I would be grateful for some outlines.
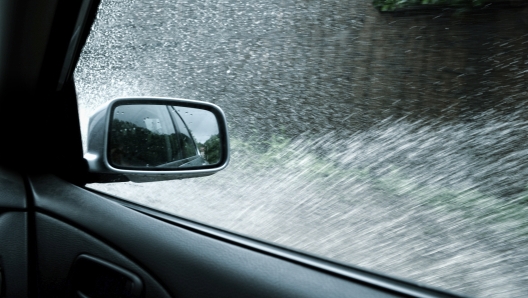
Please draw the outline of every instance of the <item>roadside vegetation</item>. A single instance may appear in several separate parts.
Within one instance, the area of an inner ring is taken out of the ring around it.
[[[381,11],[392,11],[408,9],[424,9],[436,7],[437,8],[453,8],[460,12],[482,7],[493,2],[500,2],[502,1],[484,0],[374,0],[373,3],[374,6]],[[516,2],[522,3],[522,1],[518,1]]]
[[[457,157],[454,153],[454,165],[449,165],[450,161],[445,159],[445,165],[436,165],[429,160],[424,160],[425,166],[410,159],[406,160],[401,158],[421,153],[400,151],[391,156],[383,153],[376,153],[378,143],[372,139],[370,148],[358,148],[354,144],[364,142],[368,133],[353,135],[348,141],[334,141],[331,135],[310,139],[305,134],[293,139],[278,135],[273,135],[265,140],[256,138],[243,140],[238,138],[231,138],[232,160],[236,160],[237,168],[261,175],[289,175],[289,182],[297,179],[306,185],[316,184],[327,185],[331,195],[324,189],[319,189],[321,200],[336,198],[354,204],[359,195],[383,200],[396,206],[408,206],[409,210],[425,210],[431,214],[446,215],[456,218],[469,226],[480,227],[510,241],[528,241],[528,188],[506,196],[487,191],[494,186],[486,185],[489,181],[479,181],[473,177],[459,175],[463,167],[481,165],[457,163]],[[414,135],[419,142],[427,139],[434,147],[443,142],[431,143],[437,137],[433,135],[421,136]],[[426,150],[426,154],[434,154],[436,148],[414,147],[414,151]],[[467,158],[468,152],[464,152],[461,158]],[[423,130],[417,130],[415,134],[425,133]],[[383,139],[383,133],[377,136]],[[498,181],[505,177],[497,177]],[[424,176],[427,171],[430,176]]]

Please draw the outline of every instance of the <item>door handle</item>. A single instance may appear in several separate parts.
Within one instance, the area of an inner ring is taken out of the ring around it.
[[[138,276],[116,265],[100,259],[84,254],[77,257],[72,268],[70,281],[72,286],[71,297],[92,298],[108,298],[112,297],[135,298],[143,297],[143,282]]]

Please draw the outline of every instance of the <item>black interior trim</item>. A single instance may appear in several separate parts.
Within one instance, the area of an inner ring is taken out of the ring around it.
[[[6,212],[0,214],[0,256],[2,269],[3,289],[5,297],[29,297],[28,269],[27,252],[28,245],[27,222],[27,212]]]
[[[117,248],[137,264],[149,269],[167,288],[171,295],[181,297],[369,297],[406,297],[410,295],[372,287],[323,272],[307,268],[302,265],[287,261],[193,232],[148,216],[59,179],[53,175],[30,176],[32,190],[38,210],[47,214],[56,214],[55,218],[66,224],[73,223],[82,230],[96,236],[102,242]],[[422,297],[433,297],[430,295],[418,295]],[[39,232],[40,238],[47,235]],[[38,249],[42,254],[42,246]]]
[[[28,208],[27,221],[27,233],[28,237],[27,242],[27,253],[28,275],[28,293],[30,297],[34,297],[39,296],[38,289],[38,281],[39,277],[38,270],[38,245],[36,240],[37,238],[35,206],[35,199],[32,192],[28,190],[30,190],[30,183],[27,176],[23,176],[24,184],[27,190],[26,203]]]
[[[123,251],[117,250],[113,245],[106,243],[76,226],[71,225],[56,218],[37,212],[36,217],[37,229],[40,237],[37,238],[39,245],[39,253],[41,260],[38,270],[42,276],[39,281],[40,297],[66,297],[75,296],[74,289],[74,262],[81,255],[86,254],[112,263],[138,275],[144,283],[144,293],[147,297],[164,298],[170,297],[166,288],[146,267],[129,258]]]
[[[72,290],[79,295],[90,297],[98,296],[108,298],[120,297],[135,298],[144,297],[144,287],[142,279],[134,273],[115,264],[88,254],[81,254],[75,259],[72,269],[70,273],[73,286]]]
[[[342,278],[346,278],[354,282],[359,282],[369,286],[375,286],[385,291],[390,290],[397,294],[401,294],[408,295],[412,297],[464,297],[453,293],[449,293],[442,289],[436,289],[432,287],[418,284],[413,281],[402,279],[378,272],[350,265],[346,265],[324,257],[311,254],[307,252],[297,250],[245,236],[205,224],[131,202],[121,198],[114,197],[99,191],[87,188],[92,191],[106,198],[146,215],[190,231],[222,241],[249,249],[264,254],[301,265],[311,269],[327,273]]]
[[[161,290],[166,291],[167,285],[163,283],[149,267],[148,264],[142,263],[141,259],[127,252],[127,250],[110,241],[106,240],[86,227],[69,218],[42,208],[36,207],[34,213],[36,230],[42,239],[45,234],[39,227],[42,223],[43,219],[52,220],[56,221],[76,231],[76,235],[80,237],[85,241],[98,242],[99,250],[105,250],[107,258],[118,253],[123,258],[128,260],[140,268],[145,273],[141,276],[147,276],[155,282]],[[46,250],[42,247],[38,247],[38,254],[46,255]],[[68,248],[73,245],[69,243],[64,243],[64,247]],[[47,251],[48,259],[50,254],[57,254],[57,251],[51,252]],[[90,251],[83,247],[83,250],[78,253]],[[40,270],[40,264],[35,270]],[[40,285],[41,280],[38,280]],[[55,228],[58,230],[61,228]]]
[[[27,206],[26,199],[26,187],[24,183],[23,176],[16,172],[8,169],[4,167],[0,167],[0,188],[1,192],[0,199],[0,211],[25,211]]]
[[[26,196],[26,189],[24,183],[23,176],[16,172],[0,166],[0,276],[0,297],[24,297],[31,294],[30,284],[28,281],[28,273],[31,269],[28,260],[28,220],[29,214],[27,209]]]
[[[139,265],[149,269],[172,294],[184,297],[222,296],[239,297],[344,297],[457,297],[445,292],[426,288],[359,270],[295,252],[232,234],[217,231],[213,228],[196,225],[182,219],[178,225],[168,218],[162,220],[163,216],[155,217],[132,209],[122,204],[66,182],[52,175],[30,176],[30,180],[38,212],[46,214],[86,232],[117,249]]]

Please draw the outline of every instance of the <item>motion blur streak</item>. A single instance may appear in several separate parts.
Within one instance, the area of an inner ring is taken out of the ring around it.
[[[445,14],[438,10],[416,15],[380,14],[369,1],[305,0],[248,2],[230,1],[110,1],[104,2],[75,74],[84,133],[88,115],[100,104],[119,96],[162,96],[204,100],[220,105],[227,114],[232,140],[232,156],[229,168],[211,177],[146,184],[125,183],[88,185],[111,194],[232,231],[345,262],[471,296],[520,297],[528,296],[528,180],[528,111],[525,103],[528,98],[528,11],[525,7],[490,9],[463,14]]]

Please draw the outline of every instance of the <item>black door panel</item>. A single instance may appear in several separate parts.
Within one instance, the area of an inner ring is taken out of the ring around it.
[[[0,264],[2,280],[0,298],[3,293],[7,297],[28,297],[28,260],[27,214],[26,212],[6,212],[0,214]],[[0,192],[0,197],[3,195]]]
[[[112,263],[106,261],[86,254],[81,254],[75,261],[69,275],[71,291],[70,292],[72,296],[88,297],[109,298],[121,297],[126,298],[140,298],[145,296],[144,289],[144,285],[142,280],[138,275]]]
[[[28,221],[26,206],[26,195],[24,183],[21,175],[1,167],[0,168],[0,276],[0,297],[24,297],[28,295]]]
[[[167,289],[171,296],[186,297],[393,297],[398,295],[378,287],[371,287],[359,282],[352,282],[346,278],[283,259],[198,233],[139,212],[49,175],[29,178],[38,213],[37,220],[40,266],[44,287],[55,286],[52,279],[63,280],[65,273],[77,255],[88,252],[127,268],[127,266],[119,263],[116,251],[143,267]],[[52,271],[58,261],[62,265],[61,272]],[[95,243],[95,237],[105,243],[94,246],[88,242]],[[97,254],[95,250],[104,248],[107,251]],[[52,262],[50,257],[60,259]],[[113,249],[113,253],[109,253],[109,247]],[[109,260],[111,254],[113,259]]]
[[[65,297],[76,293],[75,284],[75,276],[82,277],[83,273],[72,270],[76,260],[82,254],[88,255],[120,267],[138,276],[144,285],[144,291],[145,297],[170,297],[163,287],[149,273],[125,256],[127,252],[120,252],[78,228],[44,214],[37,213],[36,221],[37,227],[37,242],[39,258],[38,268],[40,277],[39,286],[41,294],[45,297]],[[90,272],[85,278],[94,277]],[[105,274],[103,269],[99,274]]]
[[[26,207],[26,195],[24,181],[22,176],[3,167],[0,167],[0,211],[8,209],[24,210]]]

